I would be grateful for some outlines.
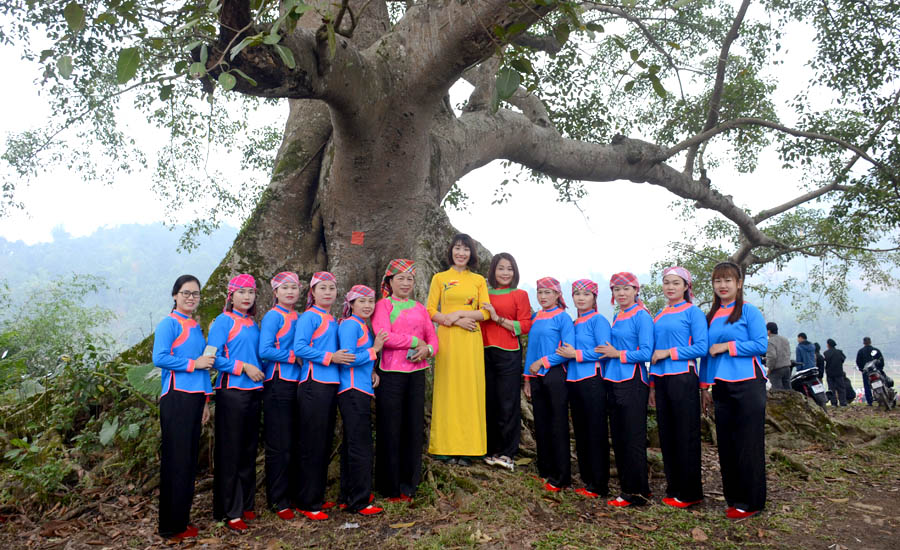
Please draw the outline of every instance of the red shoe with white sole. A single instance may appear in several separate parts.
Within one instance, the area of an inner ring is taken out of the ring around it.
[[[558,487],[557,487],[552,484],[548,482],[545,482],[543,486],[544,489],[550,492],[558,492],[562,489]]]
[[[254,511],[250,510],[248,511],[244,511],[242,514],[243,519],[246,520],[255,520],[257,517]]]
[[[383,508],[375,506],[370,504],[364,508],[358,511],[358,514],[366,516],[374,515],[379,514],[383,512]]]
[[[745,511],[735,507],[732,507],[726,511],[726,517],[733,520],[744,519],[755,516],[755,515],[759,514],[759,511]]]
[[[683,509],[699,504],[703,500],[689,501],[682,501],[677,498],[670,497],[662,498],[662,502],[666,505],[672,507]]]
[[[319,521],[328,519],[328,514],[322,511],[306,511],[297,509],[297,511],[308,519],[315,521]]]
[[[276,515],[281,519],[286,521],[294,519],[295,515],[293,511],[289,508],[285,508],[276,512]]]
[[[224,524],[227,528],[233,531],[240,532],[247,530],[248,528],[247,524],[240,518],[236,518],[228,521]]]
[[[633,504],[630,501],[626,500],[621,497],[617,497],[616,499],[612,499],[607,501],[608,505],[616,507],[627,507]]]
[[[322,510],[326,510],[332,508],[336,506],[336,503],[331,501],[326,501],[322,506]]]
[[[578,488],[573,491],[583,497],[591,499],[598,498],[599,494],[582,487],[583,488]]]

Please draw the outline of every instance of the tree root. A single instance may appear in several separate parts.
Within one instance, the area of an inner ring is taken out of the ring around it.
[[[900,437],[900,428],[894,428],[896,429],[889,430],[877,435],[877,436],[870,440],[864,443],[857,445],[859,448],[875,446],[890,438],[895,437]]]
[[[791,469],[797,472],[808,476],[810,473],[809,469],[801,462],[778,450],[772,450],[769,457],[773,460],[780,460],[787,464]]]

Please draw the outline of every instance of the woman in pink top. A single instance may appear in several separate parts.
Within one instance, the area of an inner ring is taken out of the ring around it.
[[[434,326],[425,307],[411,298],[414,286],[415,262],[407,259],[395,259],[390,262],[382,281],[382,299],[376,305],[372,320],[373,332],[387,331],[388,337],[384,344],[379,368],[380,384],[375,390],[376,400],[376,489],[391,502],[411,502],[421,478],[421,466],[424,438],[424,414],[425,370],[430,366],[426,360],[438,351],[438,341]]]

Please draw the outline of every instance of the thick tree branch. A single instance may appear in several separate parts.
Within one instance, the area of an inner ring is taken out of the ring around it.
[[[730,47],[737,37],[751,0],[743,0],[741,5],[729,31],[724,39],[717,64],[716,76],[709,104],[709,109],[706,122],[701,133],[711,130],[717,125],[724,86],[725,75]],[[695,159],[699,145],[699,142],[691,145],[686,158],[684,172],[690,176],[693,172]]]
[[[496,73],[500,63],[499,59],[495,56],[485,61],[463,73],[463,78],[475,87],[464,110],[468,112],[489,109],[496,82]],[[545,126],[551,125],[549,113],[542,100],[520,85],[512,96],[506,101],[521,110],[532,122]]]
[[[542,51],[551,55],[555,55],[562,49],[563,45],[552,35],[539,35],[531,33],[524,33],[511,40],[514,44],[532,49],[538,51]]]

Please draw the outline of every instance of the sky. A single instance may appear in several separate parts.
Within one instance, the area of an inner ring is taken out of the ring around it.
[[[652,263],[666,256],[668,242],[681,239],[683,231],[691,225],[677,219],[672,203],[675,197],[661,188],[629,182],[587,183],[589,194],[576,205],[558,203],[552,186],[529,183],[519,184],[507,204],[491,205],[497,183],[514,175],[495,162],[464,177],[459,186],[470,198],[465,209],[448,211],[452,222],[459,230],[472,234],[493,252],[508,251],[517,258],[524,281],[550,275],[566,282],[590,275],[602,280],[618,270],[647,274]],[[73,236],[87,235],[100,227],[161,221],[166,217],[164,205],[151,189],[151,173],[130,174],[107,186],[81,181],[78,174],[61,165],[43,174],[26,186],[21,186],[17,196],[27,207],[0,219],[0,237],[32,243],[50,241],[53,228],[59,226]],[[782,170],[774,152],[766,151],[756,173],[746,176],[724,166],[710,174],[723,191],[734,195],[740,205],[756,210],[788,200],[797,194],[797,175]],[[19,60],[18,50],[5,46],[0,49],[0,65],[16,70],[15,86],[0,90],[3,104],[18,106],[0,119],[0,137],[41,125],[50,113],[35,83],[39,69]],[[777,94],[786,101],[805,85],[807,70],[803,65],[804,55],[797,55],[776,70],[794,77],[784,80]],[[284,104],[270,108],[262,117],[271,117],[272,124],[280,124],[288,107]],[[469,93],[465,83],[452,90],[451,104],[458,104]],[[151,133],[146,134],[149,155],[163,142]],[[695,221],[702,222],[713,214],[698,210]],[[533,223],[537,220],[553,220],[553,230],[548,232],[544,224]],[[187,223],[191,218],[185,214],[184,219],[169,219],[175,223]],[[122,116],[125,123],[135,114],[125,111]],[[241,219],[230,219],[225,221],[239,227]]]

